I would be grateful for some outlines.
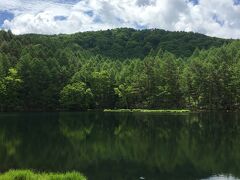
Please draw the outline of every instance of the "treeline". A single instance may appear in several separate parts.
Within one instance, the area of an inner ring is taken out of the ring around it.
[[[15,36],[9,32],[0,32],[0,111],[13,111],[58,110],[62,109],[75,110],[114,108],[146,108],[157,109],[161,108],[172,109],[181,108],[204,109],[240,109],[240,42],[236,41],[218,48],[212,48],[208,50],[202,50],[196,49],[189,58],[182,58],[160,48],[156,50],[149,51],[147,56],[143,59],[139,58],[129,58],[124,60],[120,58],[111,58],[101,55],[95,55],[87,50],[76,44],[70,44],[66,46],[56,43],[53,39],[65,41],[64,35],[56,36],[43,36],[43,39],[39,38],[39,44],[30,38],[38,39],[39,35],[19,36]]]
[[[0,35],[0,41],[9,41],[10,45],[4,44],[5,51],[8,48],[15,49],[15,55],[19,54],[18,53],[19,46],[25,47],[28,46],[37,45],[44,50],[45,57],[51,56],[53,51],[58,51],[67,47],[74,51],[83,49],[94,55],[101,55],[105,57],[116,59],[139,58],[143,59],[148,55],[151,50],[157,52],[160,48],[173,54],[177,57],[185,58],[186,57],[190,57],[196,48],[203,49],[208,49],[212,47],[219,47],[226,43],[232,42],[231,40],[209,37],[198,33],[186,32],[172,32],[158,29],[144,30],[137,30],[126,28],[116,29],[103,31],[89,32],[78,33],[70,35],[52,35],[54,36],[30,34],[26,35],[14,36],[10,33],[6,34],[2,32]]]
[[[107,57],[124,59],[129,58],[144,58],[148,55],[151,50],[158,51],[160,48],[173,54],[177,57],[182,57],[182,58],[191,56],[196,48],[203,49],[208,49],[212,47],[218,47],[226,43],[231,42],[231,40],[226,40],[218,38],[209,37],[198,33],[174,32],[167,31],[158,29],[146,30],[137,30],[126,28],[121,28],[119,29],[109,30],[105,31],[87,32],[74,34],[70,36],[65,36],[67,42],[75,43],[88,50],[96,55],[100,54]]]

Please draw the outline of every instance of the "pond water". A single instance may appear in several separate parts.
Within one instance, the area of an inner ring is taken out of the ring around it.
[[[79,171],[86,175],[89,180],[157,180],[161,179],[172,180],[178,179],[191,180],[214,180],[218,179],[223,180],[227,179],[232,180],[240,178],[240,113],[201,113],[179,114],[139,113],[115,113],[86,112],[82,113],[0,113],[0,171],[4,172],[10,169],[32,169],[38,171],[56,172],[75,171]]]

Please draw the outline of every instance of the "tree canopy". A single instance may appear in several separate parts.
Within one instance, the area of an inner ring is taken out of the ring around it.
[[[150,30],[138,30],[123,28],[104,31],[79,33],[71,35],[56,35],[50,36],[33,34],[16,36],[10,32],[0,31],[0,111],[56,110],[61,109],[79,110],[113,108],[171,108],[224,109],[240,109],[240,42],[209,37],[200,34],[181,32],[170,32],[156,29]]]

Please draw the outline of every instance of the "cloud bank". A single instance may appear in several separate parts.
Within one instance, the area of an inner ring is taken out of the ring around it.
[[[214,36],[226,38],[240,38],[240,0],[9,0],[0,2],[0,12],[7,12],[15,15],[11,18],[6,18],[1,25],[3,29],[11,29],[15,34],[36,33],[47,34],[72,33],[82,31],[102,30],[120,27],[128,27],[140,29],[145,28],[157,28],[174,31],[190,31],[202,33],[210,36]]]

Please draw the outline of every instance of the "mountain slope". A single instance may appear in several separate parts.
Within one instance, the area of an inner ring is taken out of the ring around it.
[[[151,50],[157,51],[160,49],[170,52],[176,56],[184,58],[191,56],[196,48],[201,49],[208,49],[212,47],[219,47],[226,43],[233,41],[217,38],[210,37],[200,34],[196,33],[178,32],[173,32],[162,30],[157,29],[147,30],[137,30],[126,28],[122,28],[120,29],[116,29],[103,31],[89,32],[78,33],[70,35],[54,35],[50,36],[46,35],[40,35],[32,34],[15,36],[10,33],[0,32],[0,42],[13,40],[14,41],[19,41],[22,46],[37,45],[41,45],[49,50],[56,51],[60,49],[69,48],[72,50],[78,50],[82,48],[95,55],[102,55],[107,57],[120,59],[133,58],[143,58],[148,55]]]

